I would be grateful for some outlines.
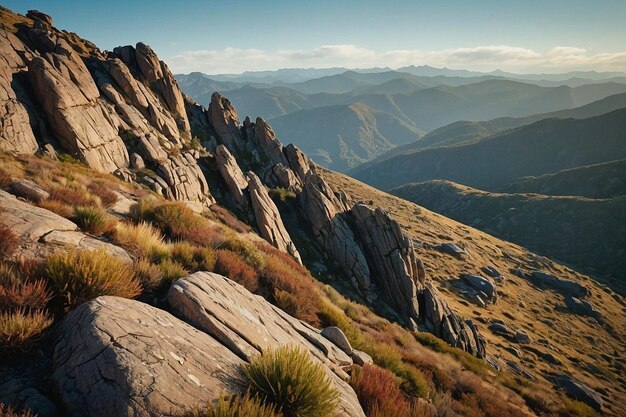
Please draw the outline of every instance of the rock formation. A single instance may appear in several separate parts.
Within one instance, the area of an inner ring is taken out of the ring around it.
[[[242,138],[239,129],[240,126],[238,114],[228,99],[216,92],[212,94],[211,102],[208,109],[208,115],[209,121],[221,142],[231,151],[235,153],[242,148]]]
[[[242,361],[218,341],[164,311],[139,302],[108,296],[98,298],[79,307],[64,320],[54,355],[53,382],[69,415],[112,416],[132,415],[137,416],[177,416],[196,406],[202,406],[208,401],[217,399],[224,391],[239,392],[232,378]]]
[[[244,191],[248,187],[248,183],[236,160],[225,145],[218,145],[215,154],[219,171],[229,190],[235,201],[242,210],[248,207],[248,201]]]
[[[290,254],[300,263],[302,263],[300,255],[284,225],[278,209],[270,197],[266,188],[258,177],[252,172],[248,172],[247,176],[248,186],[248,190],[255,219],[260,235],[275,247]]]
[[[322,336],[319,332],[303,322],[297,320],[270,304],[261,297],[250,294],[241,286],[217,274],[198,272],[175,282],[168,293],[168,300],[177,315],[218,340],[241,358],[245,360],[268,349],[286,344],[297,344],[309,351],[314,359],[323,364],[333,383],[340,393],[340,415],[353,416],[364,416],[360,407],[354,391],[344,380],[347,376],[342,369],[348,369],[353,360],[341,349]]]

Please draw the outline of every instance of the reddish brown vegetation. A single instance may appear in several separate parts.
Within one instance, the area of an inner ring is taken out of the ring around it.
[[[7,258],[14,254],[18,246],[18,239],[14,232],[8,227],[0,223],[0,259]]]
[[[112,207],[119,199],[116,193],[112,191],[112,184],[99,181],[90,183],[87,187],[90,192],[95,195],[99,197],[102,203],[106,207]]]
[[[215,270],[216,272],[229,278],[244,286],[249,292],[256,292],[258,289],[258,280],[256,271],[244,261],[240,255],[233,251],[225,249],[221,249],[217,251],[217,260],[215,266]]]

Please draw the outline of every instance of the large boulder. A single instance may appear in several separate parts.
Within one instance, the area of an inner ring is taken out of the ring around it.
[[[207,402],[218,398],[225,392],[238,392],[239,388],[233,379],[242,360],[214,338],[185,323],[166,312],[137,301],[108,296],[100,297],[81,306],[68,315],[62,323],[54,353],[52,382],[69,415],[82,416],[179,416],[196,406],[204,406]]]
[[[247,177],[249,194],[252,208],[259,233],[262,237],[275,247],[291,255],[300,263],[302,263],[300,255],[284,225],[278,209],[270,197],[266,188],[256,174],[252,172],[248,172]]]
[[[320,332],[305,323],[290,316],[261,297],[250,293],[240,285],[214,273],[198,272],[187,277],[177,280],[169,290],[168,301],[175,313],[198,328],[208,333],[245,360],[268,349],[287,344],[298,345],[310,352],[313,358],[323,364],[331,380],[340,393],[341,416],[364,416],[354,391],[343,379],[347,375],[341,370],[352,365],[352,360],[343,350],[321,335]]]
[[[587,296],[589,293],[589,289],[583,285],[575,281],[568,279],[563,279],[542,271],[533,271],[530,275],[531,281],[540,286],[555,290],[566,296],[578,297],[578,298]]]
[[[568,396],[577,400],[585,403],[597,411],[601,411],[603,404],[602,396],[599,393],[568,375],[562,374],[555,374],[548,377],[548,378],[555,387],[563,389]]]
[[[495,284],[491,279],[483,277],[478,275],[468,274],[461,274],[461,279],[470,287],[480,295],[482,299],[488,302],[495,303],[497,298],[497,292]]]
[[[228,99],[216,92],[212,94],[208,112],[209,121],[220,141],[223,144],[232,152],[236,152],[242,148],[242,138],[240,130],[240,124],[237,112]]]
[[[215,152],[215,156],[219,171],[229,191],[241,209],[245,209],[248,205],[248,201],[244,191],[248,186],[248,182],[243,173],[236,160],[225,145],[218,145]]]

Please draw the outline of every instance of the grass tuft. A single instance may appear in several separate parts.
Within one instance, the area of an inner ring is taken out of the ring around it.
[[[231,397],[230,399],[222,398],[213,404],[209,404],[206,409],[201,411],[197,410],[188,414],[187,417],[278,417],[281,415],[276,412],[272,406],[263,404],[258,398],[251,397],[248,395]]]
[[[64,306],[68,309],[72,309],[83,303],[102,295],[111,295],[128,298],[133,298],[141,293],[141,286],[139,280],[135,277],[131,266],[108,254],[103,248],[95,251],[81,250],[71,250],[67,252],[54,254],[47,258],[44,270],[44,274],[53,289],[62,299]]]
[[[147,257],[151,259],[160,259],[169,256],[169,250],[160,231],[148,223],[144,222],[140,222],[137,224],[119,222],[116,226],[115,232],[113,238],[115,242],[131,252],[135,255],[141,257]]]
[[[309,353],[298,347],[285,346],[274,350],[265,351],[263,355],[252,358],[249,364],[245,364],[241,369],[250,393],[256,396],[266,404],[272,404],[280,410],[285,417],[326,417],[335,416],[339,395],[337,391],[332,385],[321,364],[313,362]]]
[[[52,320],[44,311],[37,310],[16,309],[18,310],[0,312],[0,346],[4,347],[10,350],[27,350],[37,338],[40,335],[52,324]]]
[[[111,184],[105,183],[101,181],[91,182],[87,187],[90,192],[98,197],[102,203],[103,206],[108,208],[113,206],[118,202],[119,198],[117,194],[111,190]]]
[[[100,235],[112,232],[115,228],[116,221],[103,209],[95,206],[87,206],[83,207],[76,207],[75,212],[74,219],[82,230],[96,235]]]

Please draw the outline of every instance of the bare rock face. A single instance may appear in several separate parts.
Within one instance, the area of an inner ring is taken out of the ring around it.
[[[287,344],[298,345],[310,352],[313,358],[323,364],[331,380],[340,393],[340,416],[364,416],[355,393],[343,379],[347,376],[341,369],[352,365],[352,359],[340,348],[325,338],[315,329],[305,323],[294,318],[269,303],[261,297],[251,294],[240,285],[214,273],[198,272],[174,282],[168,294],[168,300],[175,313],[195,326],[209,334],[245,360],[266,350]]]
[[[53,363],[54,370],[52,381],[69,415],[112,416],[178,416],[196,406],[203,406],[207,402],[218,398],[224,391],[235,392],[239,391],[231,379],[242,360],[215,339],[163,311],[137,301],[105,296],[82,305],[65,318],[59,333],[60,337],[55,348]]]
[[[244,191],[248,187],[248,183],[236,160],[224,145],[218,145],[215,154],[219,171],[235,201],[239,206],[240,208],[245,209],[248,205],[248,201]]]
[[[13,74],[25,69],[23,61],[16,51],[24,49],[20,41],[10,32],[0,29],[0,150],[32,154],[37,151],[38,145],[31,127],[28,114],[23,104],[17,100],[17,96],[12,86]]]
[[[260,158],[264,165],[271,166],[278,164],[287,165],[287,161],[282,151],[282,144],[278,139],[274,131],[273,130],[262,117],[258,117],[253,125],[253,135],[247,139],[253,144],[255,150],[260,154]]]
[[[13,193],[19,196],[37,203],[48,198],[50,194],[35,183],[29,180],[23,179],[16,179],[11,184],[11,189]]]
[[[267,171],[266,171],[264,179],[265,183],[271,186],[284,188],[297,194],[302,191],[302,184],[300,180],[293,171],[282,163],[277,163]]]
[[[36,57],[29,63],[29,72],[32,86],[46,114],[52,128],[63,148],[86,162],[89,166],[98,171],[110,173],[117,169],[128,165],[128,153],[122,140],[118,135],[118,118],[113,115],[113,110],[107,107],[103,101],[99,100],[99,93],[87,69],[79,58],[72,53],[68,56],[61,54],[46,54],[42,57]]]
[[[275,247],[290,254],[300,263],[302,263],[300,256],[283,223],[278,209],[270,197],[267,190],[258,177],[252,171],[247,174],[248,187],[251,203],[255,216],[257,227],[261,236]]]
[[[486,343],[473,323],[469,320],[463,321],[445,302],[436,290],[432,283],[428,282],[420,292],[417,297],[420,305],[421,321],[429,331],[453,346],[460,348],[480,358],[484,358],[486,354]]]
[[[307,174],[304,184],[303,190],[298,197],[298,203],[304,217],[310,225],[314,236],[332,260],[334,260],[356,287],[365,292],[370,287],[370,271],[364,254],[357,242],[353,232],[341,213],[348,211],[348,204],[344,196],[336,195],[324,180],[318,175],[311,172]]]
[[[283,148],[283,152],[288,162],[288,164],[291,169],[302,182],[304,182],[306,178],[308,173],[312,170],[311,168],[312,164],[311,160],[294,145],[290,144]]]
[[[197,211],[202,211],[202,209],[216,203],[210,192],[205,176],[191,153],[182,153],[177,155],[173,155],[158,164],[156,172],[166,183],[165,196],[172,199],[184,202]]]
[[[412,241],[404,234],[399,224],[380,208],[374,209],[362,204],[355,204],[351,210],[362,246],[367,253],[367,258],[378,288],[382,291],[382,297],[399,313],[403,316],[417,321],[419,317],[419,309],[416,294],[425,284],[425,273],[423,265],[417,258],[415,254]]]
[[[209,121],[218,137],[221,143],[225,145],[232,153],[242,149],[243,145],[240,129],[239,117],[235,109],[227,98],[215,92],[212,96],[208,111]]]

